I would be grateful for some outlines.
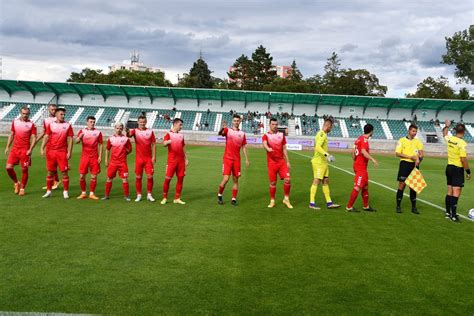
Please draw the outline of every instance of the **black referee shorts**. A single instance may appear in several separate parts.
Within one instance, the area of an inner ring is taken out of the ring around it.
[[[464,168],[455,166],[456,165],[447,165],[445,174],[446,174],[447,181],[447,185],[457,187],[463,187],[465,179],[464,178]]]
[[[399,169],[397,179],[397,181],[401,182],[405,182],[406,179],[410,174],[415,167],[415,162],[410,162],[403,160],[401,160],[399,165]]]

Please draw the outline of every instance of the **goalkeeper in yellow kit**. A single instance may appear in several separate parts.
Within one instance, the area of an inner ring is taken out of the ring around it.
[[[328,142],[327,135],[331,130],[333,126],[333,120],[330,118],[325,118],[322,129],[316,134],[315,139],[314,155],[311,161],[313,172],[313,181],[310,190],[310,199],[309,208],[317,210],[321,209],[315,203],[315,198],[319,184],[322,184],[322,190],[326,200],[326,206],[331,209],[340,207],[340,205],[333,203],[330,196],[329,183],[329,167],[328,162],[331,162],[335,160],[333,156],[328,153]]]

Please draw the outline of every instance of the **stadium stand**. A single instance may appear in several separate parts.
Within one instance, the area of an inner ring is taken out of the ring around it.
[[[37,122],[46,115],[47,104],[51,101],[67,108],[66,119],[76,126],[83,126],[87,117],[91,115],[97,118],[96,126],[111,127],[118,121],[136,120],[143,112],[147,116],[149,125],[155,129],[165,130],[170,128],[172,119],[178,117],[184,120],[184,130],[208,132],[217,132],[223,122],[231,122],[233,113],[238,113],[243,119],[241,127],[246,133],[257,134],[266,130],[270,116],[278,119],[281,126],[288,127],[291,135],[313,136],[319,129],[326,115],[334,117],[335,123],[330,137],[347,138],[355,138],[360,135],[364,124],[369,123],[375,126],[374,139],[395,140],[405,135],[410,121],[404,118],[411,118],[416,114],[423,119],[416,122],[423,134],[438,134],[440,129],[435,122],[438,117],[449,117],[459,122],[466,115],[469,121],[474,122],[474,100],[446,100],[391,98],[308,94],[227,90],[187,89],[168,87],[153,87],[41,82],[0,80],[0,122],[9,122],[18,115],[18,110],[26,104],[31,108],[31,118]],[[474,142],[474,129],[471,124],[467,124],[466,141]],[[311,116],[305,113],[316,113]],[[297,123],[298,130],[294,131]]]

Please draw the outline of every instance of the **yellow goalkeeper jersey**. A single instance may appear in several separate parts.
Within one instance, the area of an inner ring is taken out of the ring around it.
[[[314,163],[324,164],[328,163],[327,162],[325,155],[327,153],[328,149],[328,142],[327,135],[323,130],[319,130],[315,137],[314,155],[312,159]]]

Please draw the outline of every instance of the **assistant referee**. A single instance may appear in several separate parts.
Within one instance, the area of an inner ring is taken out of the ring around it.
[[[457,204],[461,194],[464,183],[464,173],[465,171],[467,180],[471,180],[471,173],[467,159],[467,144],[463,139],[465,132],[465,125],[459,122],[454,129],[455,136],[448,135],[448,131],[451,124],[451,120],[446,120],[443,130],[443,135],[447,143],[448,159],[448,164],[445,171],[447,180],[447,194],[445,199],[446,209],[445,217],[450,219],[455,222],[460,222],[457,213]]]
[[[415,138],[417,134],[418,127],[412,123],[409,127],[407,136],[400,138],[395,151],[396,156],[400,158],[399,169],[397,179],[399,183],[398,189],[396,195],[396,212],[401,214],[401,203],[404,191],[406,185],[405,181],[415,167],[419,168],[419,165],[422,160],[424,155],[423,150],[423,144],[419,139]],[[410,188],[410,199],[412,207],[412,213],[419,214],[416,205],[417,192]]]

